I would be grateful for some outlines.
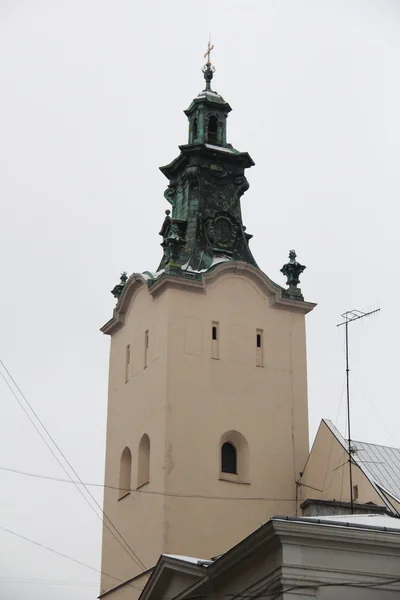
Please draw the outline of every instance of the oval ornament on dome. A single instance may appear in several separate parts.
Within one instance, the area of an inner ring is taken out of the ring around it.
[[[214,233],[216,241],[220,246],[230,246],[232,242],[232,227],[231,223],[228,218],[220,216],[222,217],[216,217],[214,229],[215,233]]]
[[[221,177],[226,176],[227,172],[226,171],[222,165],[218,163],[211,163],[209,166],[209,168],[215,176]]]

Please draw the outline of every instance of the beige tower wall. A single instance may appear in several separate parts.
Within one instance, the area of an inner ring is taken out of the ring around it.
[[[120,464],[121,455],[125,447],[130,448],[132,455],[131,488],[137,489],[138,463],[138,448],[142,434],[148,434],[151,444],[151,489],[163,491],[165,486],[164,482],[167,376],[167,324],[168,320],[167,295],[162,295],[154,301],[145,286],[141,286],[133,296],[123,326],[111,337],[106,449],[105,486],[104,503],[104,511],[146,567],[154,566],[156,550],[162,548],[164,513],[164,497],[160,495],[146,495],[142,493],[129,493],[119,500],[119,486]],[[130,556],[131,550],[125,551],[106,527],[107,526],[119,537],[108,520],[104,518],[102,554],[102,571],[123,581],[142,571]],[[148,367],[144,368],[145,330],[152,332],[148,352]],[[101,589],[106,590],[119,582],[103,575]],[[127,383],[126,378],[126,348],[129,344],[131,349]]]
[[[121,453],[127,445],[132,453],[132,488],[136,487],[138,445],[142,434],[148,434],[151,442],[150,483],[118,500],[118,490],[106,489],[104,510],[147,567],[154,565],[161,553],[182,554],[206,558],[223,552],[275,514],[295,514],[295,484],[308,456],[308,427],[305,330],[305,315],[314,305],[283,299],[265,275],[251,267],[235,269],[233,265],[222,265],[204,278],[205,283],[188,284],[172,278],[157,282],[149,289],[137,279],[124,291],[113,320],[102,329],[112,334],[106,462],[106,485],[118,486]],[[105,530],[103,544],[103,570],[125,581],[140,570]],[[234,443],[238,449],[238,475],[220,473],[220,440]],[[125,383],[126,347],[129,343],[132,347],[129,380]],[[257,366],[257,331],[262,335],[263,366]],[[144,368],[145,330],[149,332],[148,366]],[[117,583],[103,576],[102,589],[108,589]],[[217,340],[212,339],[212,326],[217,326]]]
[[[208,286],[206,296],[171,289],[169,331],[167,437],[168,449],[167,491],[197,495],[235,498],[239,500],[204,499],[167,497],[166,504],[168,519],[165,541],[166,552],[209,557],[225,551],[260,525],[273,514],[295,514],[295,481],[305,463],[308,452],[307,396],[304,315],[271,307],[268,296],[246,277],[229,272]],[[249,459],[248,479],[244,483],[220,480],[220,440],[223,433],[237,430],[247,440]],[[256,330],[263,330],[264,367],[256,366]],[[218,323],[219,358],[212,358],[212,322]],[[240,498],[267,498],[271,500],[244,500]]]

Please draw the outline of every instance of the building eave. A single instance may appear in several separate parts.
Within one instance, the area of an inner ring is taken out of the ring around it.
[[[163,555],[161,555],[157,563],[153,569],[153,571],[142,592],[139,597],[140,600],[146,600],[154,595],[157,597],[161,597],[160,591],[170,582],[174,572],[184,573],[197,579],[200,579],[204,573],[206,568],[200,564],[195,564],[182,560]]]
[[[212,269],[201,274],[201,279],[192,280],[184,278],[164,274],[157,279],[149,288],[152,295],[156,297],[168,287],[190,290],[205,294],[207,285],[212,284],[222,276],[229,274],[241,275],[246,277],[262,291],[265,295],[269,296],[271,305],[277,308],[285,310],[290,310],[306,314],[315,308],[316,304],[300,300],[294,300],[283,297],[284,289],[273,283],[263,271],[245,262],[229,261],[215,265]]]
[[[242,164],[243,168],[249,168],[255,165],[255,163],[248,152],[241,152],[232,150],[224,146],[215,146],[211,144],[201,143],[199,144],[187,144],[179,146],[180,152],[179,156],[168,164],[160,167],[160,171],[169,179],[173,178],[175,174],[185,160],[190,156],[205,156],[222,159],[229,162]]]
[[[202,92],[206,95],[199,94],[199,96],[193,99],[189,106],[184,112],[185,116],[190,116],[199,104],[204,104],[210,107],[215,107],[222,111],[228,113],[232,111],[232,109],[228,102],[227,102],[220,96],[216,93],[215,99],[213,97],[206,92]],[[220,100],[216,99],[218,96]]]
[[[114,309],[112,318],[101,327],[100,331],[105,334],[112,335],[125,325],[125,317],[133,298],[142,286],[147,286],[147,282],[142,274],[134,273],[127,280],[121,295],[118,300],[117,304]]]
[[[144,576],[149,575],[153,571],[155,567],[151,567],[137,575],[130,578],[118,584],[104,592],[101,593],[98,597],[99,600],[104,598],[116,592],[122,588],[128,585],[131,587],[137,587],[131,584]],[[136,589],[141,589],[140,587]]]
[[[346,548],[350,545],[356,547],[363,546],[370,551],[371,546],[378,548],[380,553],[386,553],[391,554],[400,548],[400,530],[388,527],[363,526],[350,523],[344,524],[327,520],[319,522],[314,519],[303,517],[297,517],[275,516],[223,555],[210,566],[202,578],[176,596],[173,600],[183,600],[199,596],[205,596],[211,589],[215,589],[216,582],[221,578],[226,579],[228,573],[237,568],[275,540],[280,544],[291,544],[296,543],[305,546],[316,546],[324,548],[333,546],[338,549],[339,544]],[[296,567],[292,566],[286,573],[279,574],[282,580],[289,577],[292,582]],[[319,572],[319,583],[330,582],[331,573],[324,574]],[[259,584],[265,587],[266,579]],[[300,581],[304,583],[303,573]],[[263,592],[261,587],[258,592]]]
[[[304,314],[308,313],[314,309],[317,304],[300,300],[287,299],[283,295],[285,290],[276,284],[264,273],[259,269],[245,262],[228,261],[215,265],[211,270],[200,274],[196,274],[196,278],[181,277],[164,273],[148,286],[146,279],[140,274],[132,274],[127,281],[113,313],[112,318],[100,328],[104,334],[112,335],[124,326],[126,314],[134,297],[140,289],[145,286],[154,299],[168,289],[176,289],[205,294],[207,286],[216,282],[220,277],[231,274],[244,276],[250,280],[264,295],[269,297],[271,306],[283,310],[288,310]]]

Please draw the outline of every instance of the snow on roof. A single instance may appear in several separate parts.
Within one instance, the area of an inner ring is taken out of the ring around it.
[[[212,267],[218,264],[223,262],[227,262],[231,261],[231,258],[224,255],[220,256],[214,256],[212,262],[210,266],[206,268],[198,270],[192,268],[189,264],[189,260],[183,265],[181,267],[182,270],[187,271],[193,273],[202,273],[207,271]]]
[[[210,149],[216,150],[228,153],[234,154],[234,153],[231,149],[224,147],[206,143],[205,146],[206,147]]]
[[[158,272],[144,271],[141,275],[145,281],[149,280],[150,279],[156,279],[162,275],[165,271],[165,269],[160,269],[162,270],[156,271]]]
[[[351,440],[351,445],[353,449],[352,456],[353,460],[365,474],[373,483],[384,491],[388,492],[398,502],[400,502],[400,449],[369,443]],[[347,440],[343,437],[330,420],[324,418],[324,421],[334,434],[347,451]]]
[[[334,521],[343,526],[357,526],[357,525],[385,528],[396,529],[400,531],[400,519],[386,515],[374,514],[354,514],[352,515],[337,515],[327,516],[309,517],[306,519],[312,519],[321,522],[325,521],[330,522]]]
[[[225,102],[222,96],[216,92],[215,92],[211,90],[204,90],[198,94],[197,99],[200,99],[210,97],[218,101],[222,101],[224,104]]]
[[[205,559],[198,558],[181,555],[163,554],[162,556],[176,560],[184,561],[185,562],[198,565],[207,566],[213,562],[213,561]]]

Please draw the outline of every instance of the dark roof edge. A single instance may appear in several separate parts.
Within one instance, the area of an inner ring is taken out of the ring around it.
[[[98,599],[103,598],[121,588],[127,585],[141,577],[150,573],[155,569],[155,566],[152,567],[142,572],[141,573],[130,578],[125,581],[123,581],[106,591],[102,593],[97,597],[100,598]]]
[[[383,531],[400,535],[400,529],[382,526],[359,524],[341,521],[337,521],[329,519],[321,519],[314,517],[304,517],[282,516],[279,515],[271,517],[271,521],[284,521],[315,524],[347,528],[367,530]],[[392,516],[389,518],[396,518],[398,517]]]

